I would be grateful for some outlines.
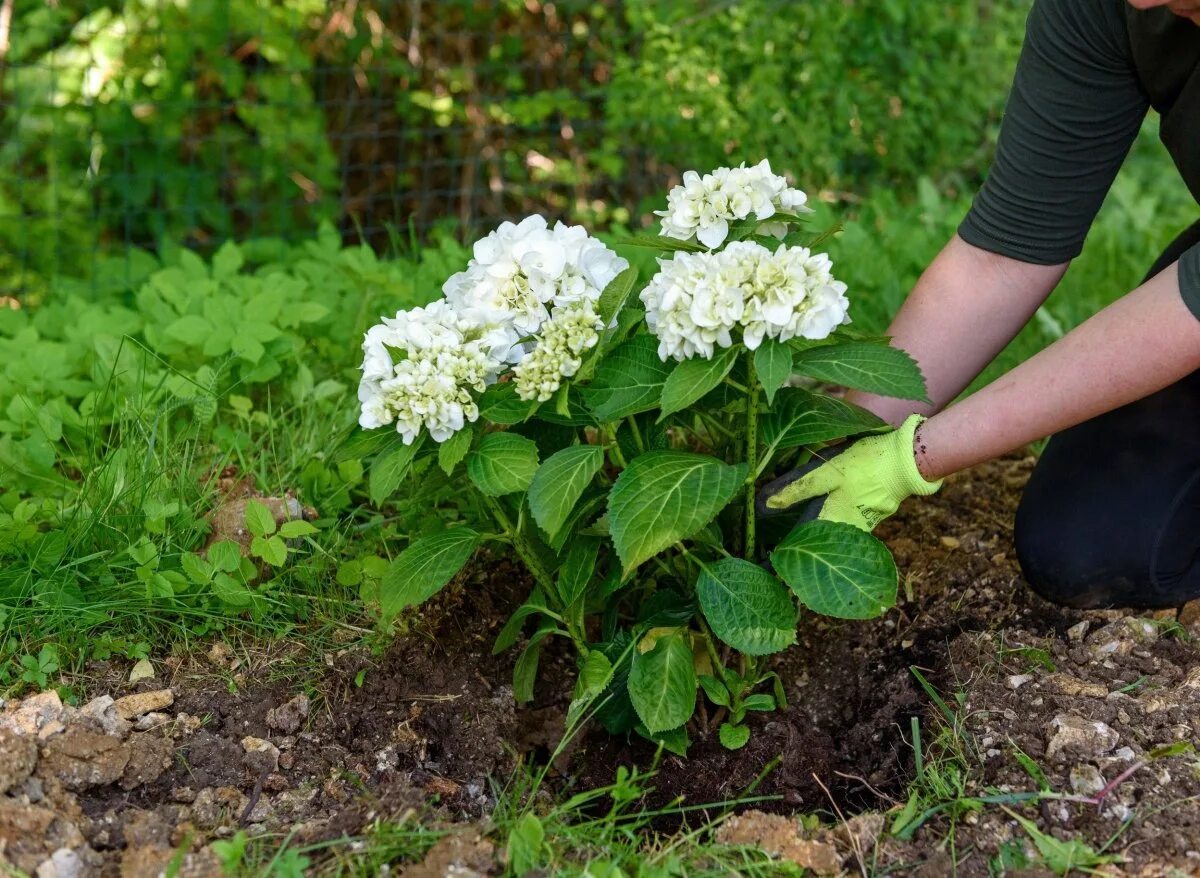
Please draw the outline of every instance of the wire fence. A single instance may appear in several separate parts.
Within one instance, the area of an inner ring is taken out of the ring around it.
[[[176,242],[205,252],[229,237],[297,239],[329,221],[348,240],[362,240],[379,249],[427,235],[439,226],[471,229],[503,217],[538,211],[557,217],[596,218],[663,175],[604,121],[604,98],[615,52],[628,50],[617,0],[500,0],[340,0],[330,3],[307,0],[126,0],[107,3],[35,0],[0,0],[0,295],[31,295],[56,274],[94,279],[109,255]]]
[[[229,238],[303,240],[328,223],[348,242],[363,241],[382,252],[428,239],[444,227],[467,239],[499,219],[536,212],[602,227],[647,216],[679,169],[769,159],[806,189],[854,195],[881,184],[889,191],[912,192],[921,177],[941,174],[951,188],[974,185],[986,163],[1029,0],[465,0],[0,0],[0,295],[34,301],[62,277],[122,289],[149,252],[182,245],[209,253]]]

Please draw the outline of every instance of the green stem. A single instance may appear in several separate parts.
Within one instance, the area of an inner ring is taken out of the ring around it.
[[[557,596],[552,576],[542,563],[540,558],[529,545],[518,527],[514,524],[497,499],[485,496],[485,501],[491,513],[503,531],[507,533],[516,554],[529,570],[538,584],[542,587],[547,599],[551,600]]]
[[[745,488],[745,508],[744,557],[750,561],[754,560],[756,533],[755,491],[758,474],[758,412],[759,384],[756,374],[753,352],[747,352],[747,382],[749,386],[747,397],[746,422],[746,459],[748,466],[748,473]]]
[[[626,420],[631,430],[637,448],[640,453],[645,453],[646,447],[641,433],[633,416],[629,416]]]
[[[615,427],[606,427],[602,430],[606,440],[605,442],[610,458],[610,462],[615,466],[622,470],[627,467],[627,463],[621,450],[617,439]]]

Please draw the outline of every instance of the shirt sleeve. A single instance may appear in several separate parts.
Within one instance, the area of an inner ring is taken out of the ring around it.
[[[1088,231],[1148,111],[1149,100],[1138,82],[1123,13],[1124,0],[1036,0],[1027,22],[1026,35],[1001,127],[994,163],[958,233],[970,244],[1028,263],[1051,265],[1069,261],[1079,254]]]
[[[1181,295],[1186,305],[1194,316],[1200,320],[1200,243],[1189,248],[1181,257],[1178,264],[1178,279]]]

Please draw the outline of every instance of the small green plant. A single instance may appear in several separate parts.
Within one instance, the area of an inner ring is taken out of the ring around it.
[[[25,655],[20,658],[20,665],[22,669],[20,680],[40,689],[46,688],[52,675],[60,670],[58,650],[55,646],[48,644],[43,646],[37,655]]]
[[[513,673],[517,700],[531,700],[541,651],[550,637],[569,639],[579,658],[578,698],[604,693],[598,718],[612,733],[636,731],[682,753],[701,693],[717,708],[720,741],[732,749],[747,743],[749,713],[786,707],[784,689],[766,658],[794,643],[798,604],[818,613],[855,620],[878,616],[897,600],[897,570],[884,544],[852,526],[820,520],[799,524],[770,550],[759,537],[754,501],[758,481],[805,461],[827,443],[887,426],[862,408],[790,383],[794,375],[904,398],[924,398],[922,374],[906,353],[843,328],[848,303],[827,257],[810,246],[824,237],[803,230],[804,195],[773,175],[765,164],[685,177],[687,187],[743,187],[743,214],[709,217],[687,202],[700,196],[684,186],[672,193],[663,235],[632,242],[674,256],[659,260],[660,270],[635,297],[638,273],[579,228],[549,226],[538,216],[505,225],[475,246],[476,260],[445,283],[446,299],[395,316],[367,332],[361,389],[361,426],[394,428],[351,438],[349,455],[375,448],[369,476],[372,499],[382,503],[413,473],[435,465],[459,484],[468,508],[464,522],[412,542],[393,562],[380,584],[381,611],[389,618],[428,599],[448,584],[484,543],[511,550],[531,572],[536,586],[496,639],[497,652],[524,643]]]

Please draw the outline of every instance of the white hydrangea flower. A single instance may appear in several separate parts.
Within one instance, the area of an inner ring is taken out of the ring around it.
[[[557,223],[552,229],[544,218],[535,214],[516,224],[507,221],[474,245],[473,256],[466,269],[450,277],[442,288],[448,302],[463,315],[480,324],[510,329],[514,345],[504,356],[510,362],[519,362],[526,348],[514,344],[519,339],[537,334],[551,315],[551,309],[586,299],[595,302],[606,285],[629,264],[581,227]]]
[[[832,277],[832,264],[826,253],[813,254],[808,248],[780,246],[773,252],[757,243],[742,240],[717,253],[676,253],[671,260],[659,259],[660,269],[640,295],[647,311],[646,323],[659,341],[660,358],[682,360],[698,355],[710,359],[717,347],[731,347],[739,330],[742,342],[751,350],[757,349],[765,337],[785,341],[798,336],[814,340],[827,337],[837,326],[849,322],[846,286]]]
[[[534,348],[513,370],[518,394],[522,399],[548,401],[562,384],[562,379],[574,376],[582,365],[582,355],[597,345],[604,325],[591,300],[585,298],[556,309],[551,319],[543,324],[541,336]]]
[[[368,330],[363,341],[364,360],[358,393],[361,409],[359,424],[366,430],[394,424],[406,444],[412,444],[424,427],[436,442],[444,442],[480,414],[473,395],[494,381],[505,363],[498,353],[510,349],[507,330],[480,325],[463,317],[443,299],[425,307],[403,311]]]
[[[711,250],[718,247],[727,239],[730,221],[745,219],[751,215],[761,223],[760,233],[783,237],[788,226],[782,222],[768,222],[777,212],[808,213],[806,192],[788,186],[786,178],[772,173],[767,159],[757,165],[748,168],[743,164],[735,168],[719,168],[702,176],[695,171],[684,172],[682,184],[673,188],[668,195],[668,208],[654,213],[662,218],[661,235],[681,240],[696,239]]]

